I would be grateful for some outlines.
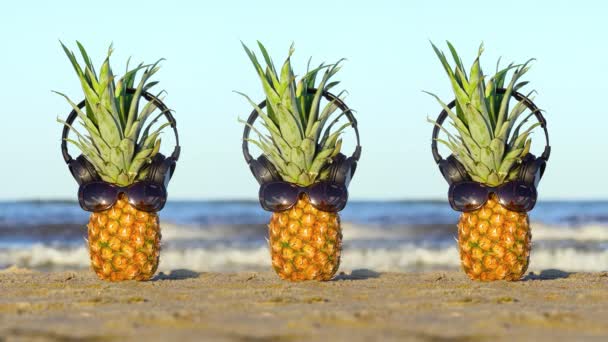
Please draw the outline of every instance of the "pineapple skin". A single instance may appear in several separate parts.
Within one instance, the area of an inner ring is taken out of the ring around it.
[[[516,281],[521,279],[528,268],[531,245],[531,231],[527,214],[508,210],[498,203],[493,193],[487,203],[481,208],[475,211],[462,213],[458,225],[458,239],[462,269],[472,280],[489,281],[499,280]]]
[[[157,214],[138,210],[129,204],[125,196],[121,194],[121,197],[113,207],[105,211],[91,214],[88,226],[88,240],[92,268],[101,280],[113,281],[134,280],[144,281],[152,278],[157,269],[159,261],[161,235],[160,231],[159,218]]]
[[[301,196],[296,205],[287,211],[273,213],[269,225],[269,242],[273,268],[282,280],[299,281],[311,280],[326,281],[331,280],[339,268],[341,251],[342,235],[339,214],[321,211],[313,207],[306,196]]]

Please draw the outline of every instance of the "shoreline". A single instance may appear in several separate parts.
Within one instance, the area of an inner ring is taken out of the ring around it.
[[[575,340],[608,337],[608,272],[586,273],[570,273],[557,270],[545,270],[539,273],[529,273],[524,281],[483,283],[470,281],[461,271],[433,271],[417,273],[379,273],[369,270],[358,270],[338,275],[334,281],[293,283],[281,281],[271,272],[201,273],[182,269],[157,274],[153,281],[113,283],[99,281],[91,271],[41,272],[12,267],[0,271],[0,335],[7,339],[40,340],[73,340],[78,339],[103,341],[145,340],[284,341],[349,340],[477,341],[494,340]]]

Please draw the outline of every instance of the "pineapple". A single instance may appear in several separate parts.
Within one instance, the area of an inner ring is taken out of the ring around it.
[[[340,260],[342,235],[338,213],[331,213],[317,210],[309,202],[304,194],[294,207],[285,212],[272,214],[269,226],[269,242],[273,268],[282,279],[295,281],[310,280],[331,280],[339,268]]]
[[[328,91],[340,82],[335,81],[329,82],[330,78],[339,71],[342,60],[330,65],[321,64],[318,68],[310,69],[297,81],[292,69],[290,59],[294,51],[292,45],[287,58],[278,74],[264,46],[258,42],[259,47],[264,57],[266,67],[262,68],[255,54],[243,44],[244,48],[252,62],[262,82],[268,106],[265,112],[249,98],[243,94],[259,114],[269,135],[264,135],[257,131],[258,139],[249,140],[259,147],[275,167],[284,181],[303,186],[308,186],[329,177],[327,167],[340,151],[341,145],[340,133],[351,124],[345,124],[333,130],[334,125],[343,114],[336,112],[337,107],[332,100],[323,107],[319,106],[323,91]],[[312,206],[307,196],[303,194],[290,210],[273,213],[269,225],[269,244],[273,268],[282,279],[294,281],[311,280],[330,280],[339,268],[342,235],[339,214],[321,211]],[[326,127],[325,125],[335,112],[337,117]],[[321,76],[317,85],[317,76]]]
[[[77,140],[68,140],[78,147],[86,158],[93,166],[103,181],[121,186],[127,186],[145,178],[148,166],[159,150],[161,142],[159,135],[166,124],[156,129],[151,129],[156,117],[146,126],[146,121],[156,108],[150,101],[139,112],[139,103],[143,92],[148,90],[157,83],[148,81],[159,69],[158,62],[151,65],[141,65],[129,70],[117,81],[110,66],[111,45],[98,75],[82,44],[77,43],[84,62],[84,68],[79,64],[74,53],[62,44],[63,48],[78,76],[85,95],[86,110],[81,110],[65,95],[59,92],[77,112],[88,135],[83,135],[76,130]],[[88,226],[88,241],[92,268],[100,279],[113,281],[128,280],[147,280],[153,276],[158,266],[161,238],[158,214],[138,210],[129,204],[125,194],[121,194],[115,205],[108,210],[91,214]],[[143,69],[143,75],[135,86],[137,73]],[[133,94],[126,91],[132,88],[136,89]]]
[[[520,65],[511,65],[502,69],[497,68],[496,74],[488,78],[484,75],[480,66],[480,57],[483,51],[482,44],[468,75],[454,47],[448,41],[448,45],[456,65],[452,68],[443,53],[433,44],[434,49],[449,77],[456,99],[456,112],[452,111],[437,96],[432,94],[447,112],[456,131],[456,135],[444,130],[449,139],[439,141],[448,147],[456,158],[465,168],[472,180],[489,186],[495,187],[517,178],[522,159],[528,154],[531,145],[530,132],[540,124],[531,125],[522,131],[530,115],[516,123],[527,107],[520,101],[509,111],[509,103],[512,92],[520,89],[528,83],[518,81],[529,69],[530,60]],[[491,194],[490,198],[484,206],[475,211],[462,213],[458,225],[458,239],[462,268],[471,279],[484,281],[499,280],[519,280],[524,274],[528,266],[531,244],[531,232],[527,214],[508,210],[499,204],[495,195]],[[506,92],[500,95],[495,91],[499,88],[505,88]],[[505,86],[507,75],[512,72],[510,82]]]
[[[508,210],[499,204],[493,193],[490,199],[481,209],[471,212],[466,212],[462,214],[458,224],[458,241],[460,249],[461,263],[464,270],[471,279],[484,281],[501,280],[508,280],[512,281],[519,280],[524,274],[528,266],[531,244],[531,233],[527,213],[520,213]]]
[[[138,210],[129,204],[125,196],[121,195],[120,199],[111,209],[101,212],[91,214],[88,226],[88,239],[91,262],[92,267],[100,279],[113,281],[128,280],[148,280],[155,274],[159,262],[161,234],[158,214]]]

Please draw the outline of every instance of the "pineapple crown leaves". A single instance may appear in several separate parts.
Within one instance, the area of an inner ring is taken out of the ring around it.
[[[258,46],[264,59],[265,69],[260,63],[255,53],[244,44],[242,44],[260,79],[265,93],[267,106],[265,111],[243,93],[236,92],[246,98],[262,119],[262,126],[268,131],[267,135],[252,127],[259,138],[247,140],[260,148],[281,175],[285,181],[307,186],[320,179],[325,179],[328,175],[325,168],[340,151],[342,142],[340,136],[344,129],[351,125],[350,123],[335,127],[338,121],[345,113],[337,111],[336,100],[330,101],[322,108],[321,103],[323,92],[334,88],[340,81],[329,81],[341,68],[342,59],[333,64],[323,64],[311,69],[309,60],[306,74],[297,80],[291,65],[291,57],[294,52],[293,43],[279,73],[262,42],[258,42]],[[346,92],[342,91],[336,97],[341,100]],[[310,92],[314,88],[318,89],[314,92]]]
[[[465,168],[473,180],[491,186],[497,186],[516,177],[522,159],[529,151],[531,143],[530,135],[533,129],[541,124],[536,123],[521,131],[533,113],[516,123],[527,108],[522,100],[509,111],[509,104],[512,93],[527,85],[528,81],[520,81],[521,77],[530,69],[530,64],[534,59],[529,60],[523,64],[510,64],[504,68],[500,69],[500,59],[498,60],[495,74],[489,77],[483,73],[480,62],[480,58],[484,49],[481,43],[477,56],[468,73],[451,42],[447,42],[455,67],[451,66],[445,54],[431,42],[433,48],[448,76],[456,98],[455,111],[450,109],[437,95],[429,92],[446,111],[457,134],[452,134],[442,127],[442,131],[447,134],[447,140],[436,140],[448,147],[457,159]],[[496,91],[500,88],[506,89],[503,94]],[[507,82],[508,73],[512,73],[511,79]],[[530,98],[534,91],[530,91],[526,97]],[[435,121],[428,119],[431,123],[438,125]]]
[[[67,95],[54,91],[65,98],[78,115],[87,133],[83,134],[71,126],[70,127],[76,134],[76,139],[67,140],[79,148],[85,157],[94,167],[104,181],[125,186],[145,177],[146,167],[158,152],[161,144],[160,133],[168,124],[153,129],[152,126],[163,113],[153,118],[147,123],[156,109],[155,105],[151,102],[146,103],[140,111],[140,100],[143,95],[159,82],[149,80],[160,69],[159,64],[163,59],[148,65],[141,64],[129,70],[129,60],[127,64],[125,74],[118,79],[113,73],[110,64],[110,59],[113,49],[111,44],[98,74],[82,43],[76,42],[84,64],[79,63],[75,54],[60,42],[78,77],[85,96],[85,106],[83,111]],[[137,83],[137,76],[141,70],[144,72]],[[64,120],[57,119],[61,124],[68,125]],[[163,95],[164,91],[157,93],[158,98]]]

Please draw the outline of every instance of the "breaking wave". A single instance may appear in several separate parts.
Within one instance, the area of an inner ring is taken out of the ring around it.
[[[455,239],[456,230],[453,225],[376,226],[345,223],[343,228],[344,242],[341,270],[351,270],[365,268],[377,271],[415,271],[433,269],[459,268],[459,257]],[[163,242],[159,270],[164,271],[179,269],[187,269],[195,271],[217,271],[221,272],[270,269],[270,260],[265,238],[266,227],[262,225],[210,226],[203,227],[162,223]],[[603,271],[608,269],[608,226],[597,224],[575,227],[553,226],[533,223],[532,228],[534,245],[531,256],[530,270],[557,269],[568,271]],[[0,266],[16,265],[22,267],[45,269],[88,268],[89,264],[88,251],[82,238],[85,233],[83,227],[74,227],[75,233],[67,228],[67,236],[74,236],[70,243],[39,239],[35,242],[6,244],[0,245]]]

